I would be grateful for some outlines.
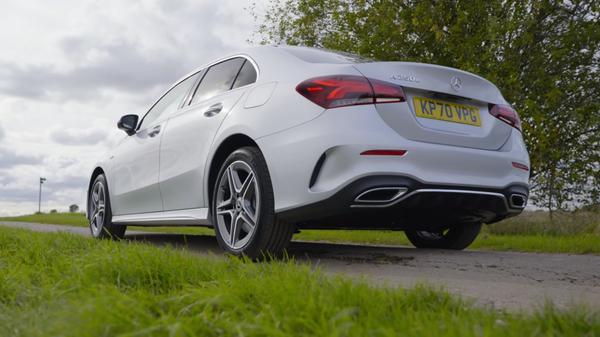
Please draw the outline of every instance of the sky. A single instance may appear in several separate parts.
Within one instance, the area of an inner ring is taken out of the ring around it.
[[[228,53],[251,45],[247,40],[252,38],[257,24],[246,8],[257,2],[257,13],[264,12],[265,2],[246,0],[106,0],[102,1],[84,0],[29,1],[3,0],[0,15],[0,156],[0,216],[26,214],[37,212],[39,177],[48,178],[42,189],[42,211],[67,211],[69,205],[77,204],[84,210],[87,183],[95,162],[125,134],[115,127],[119,117],[128,113],[143,114],[165,89],[182,76],[204,63]]]

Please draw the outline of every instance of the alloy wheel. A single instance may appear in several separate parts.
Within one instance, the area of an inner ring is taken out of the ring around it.
[[[243,161],[235,161],[229,165],[220,178],[217,187],[218,188],[215,203],[216,225],[218,226],[221,237],[227,246],[237,251],[247,245],[255,233],[259,217],[260,201],[260,192],[257,179],[255,173],[249,165]]]
[[[98,236],[102,230],[106,212],[105,214],[106,197],[104,185],[100,182],[97,182],[92,190],[91,199],[91,213],[90,226],[94,236]]]

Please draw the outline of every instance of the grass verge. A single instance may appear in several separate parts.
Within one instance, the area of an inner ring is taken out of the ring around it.
[[[558,236],[538,234],[522,235],[503,235],[491,234],[485,229],[468,249],[503,251],[535,252],[580,254],[600,254],[600,236],[595,234],[580,234],[564,236]],[[321,230],[319,231],[304,231],[294,236],[294,240],[337,242],[361,244],[396,245],[411,245],[403,232],[393,231],[365,231],[353,230],[347,231]]]
[[[594,336],[600,334],[600,317],[596,313],[580,308],[560,312],[549,305],[532,314],[501,312],[477,308],[445,293],[422,287],[406,290],[374,287],[342,278],[325,277],[321,272],[289,262],[249,263],[238,259],[199,257],[185,251],[151,246],[143,244],[93,240],[65,233],[36,233],[18,229],[0,228],[0,336],[326,336]]]
[[[545,212],[526,212],[522,215],[499,223],[484,227],[483,231],[470,248],[484,250],[535,252],[585,254],[600,254],[600,215],[596,212],[564,213],[557,213],[552,221]],[[395,231],[337,230],[304,230],[294,236],[294,240],[335,242],[363,244],[411,245],[403,232]],[[16,221],[83,226],[87,226],[87,221],[82,214],[74,213],[57,213],[55,214],[38,214],[9,218],[0,218],[0,221]],[[192,227],[133,227],[129,230],[154,231],[187,234],[214,235],[214,231],[208,228]]]
[[[26,222],[48,224],[67,225],[71,226],[88,227],[88,221],[83,213],[39,213],[35,214],[11,217],[0,217],[0,221],[5,221]],[[198,227],[152,227],[128,226],[128,230],[171,233],[206,235],[214,235],[214,231],[212,228]]]

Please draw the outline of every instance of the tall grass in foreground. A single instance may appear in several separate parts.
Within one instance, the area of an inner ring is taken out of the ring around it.
[[[184,251],[136,243],[97,241],[63,233],[36,233],[23,230],[0,228],[0,336],[321,336],[596,336],[600,334],[600,316],[580,308],[562,312],[548,306],[533,314],[511,313],[479,309],[441,292],[421,287],[410,290],[378,288],[340,278],[328,278],[318,271],[289,262],[254,263],[225,258],[198,257]]]

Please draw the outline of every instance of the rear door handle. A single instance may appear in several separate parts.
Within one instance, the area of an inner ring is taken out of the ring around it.
[[[159,134],[161,130],[161,126],[160,125],[156,125],[158,126],[153,127],[148,134],[150,137],[154,137]]]
[[[223,108],[223,104],[221,103],[217,103],[212,105],[204,112],[204,115],[207,117],[211,117],[219,113],[220,113]]]

